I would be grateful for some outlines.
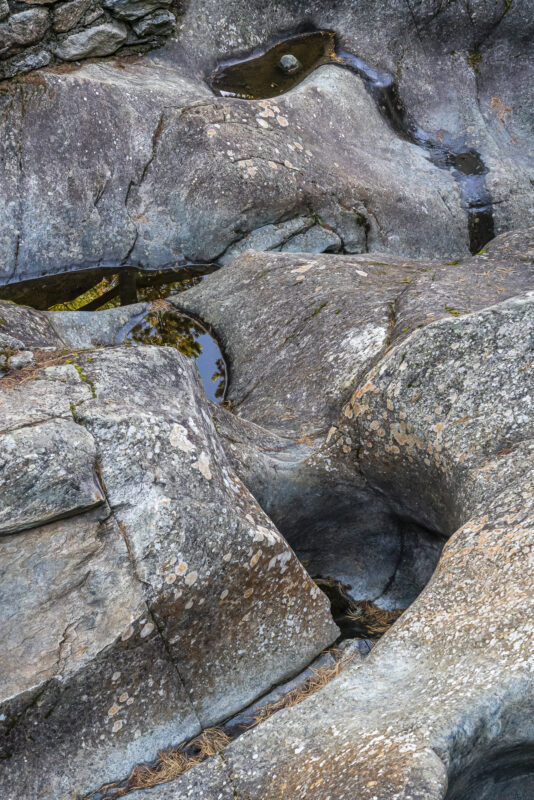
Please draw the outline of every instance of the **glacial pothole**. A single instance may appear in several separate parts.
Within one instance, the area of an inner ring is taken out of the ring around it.
[[[255,50],[245,58],[223,61],[209,75],[207,81],[214,92],[222,96],[237,97],[250,100],[276,97],[292,89],[317,68],[327,64],[336,65],[349,70],[362,79],[367,90],[375,102],[380,113],[398,136],[423,149],[431,162],[438,168],[450,171],[459,188],[462,205],[467,214],[469,239],[471,253],[475,254],[495,236],[492,200],[487,187],[485,176],[488,171],[479,153],[460,136],[455,137],[446,131],[427,132],[414,120],[404,105],[394,76],[384,70],[371,66],[354,54],[340,48],[335,31],[324,30],[298,34],[284,39],[266,50]],[[290,71],[284,69],[282,59],[291,59],[300,66]]]
[[[523,744],[489,753],[485,757],[474,762],[461,773],[451,780],[445,800],[531,800],[534,796],[534,745]]]

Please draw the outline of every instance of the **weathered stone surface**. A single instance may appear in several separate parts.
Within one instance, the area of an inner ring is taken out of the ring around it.
[[[170,302],[201,316],[217,333],[229,358],[232,377],[228,398],[239,415],[262,426],[293,437],[315,437],[326,432],[335,421],[340,408],[358,379],[367,372],[389,345],[431,321],[483,308],[532,287],[534,279],[534,228],[497,237],[481,255],[453,263],[408,260],[385,256],[298,256],[279,254],[246,254]]]
[[[138,36],[143,37],[171,33],[176,23],[176,17],[171,11],[163,9],[159,9],[154,12],[133,23],[133,27]]]
[[[0,513],[0,533],[6,534],[43,525],[56,519],[84,511],[105,502],[95,474],[95,445],[91,436],[72,421],[55,420],[44,424],[20,429],[0,436],[0,481],[3,503]]]
[[[46,66],[50,63],[51,57],[50,53],[45,50],[36,50],[35,52],[25,53],[19,56],[13,57],[2,63],[1,67],[2,77],[6,78],[36,70]]]
[[[292,0],[283,0],[274,16],[265,2],[259,5],[252,21],[248,4],[240,0],[193,1],[181,18],[179,41],[127,71],[86,67],[74,74],[41,76],[49,90],[21,103],[30,110],[21,127],[16,103],[1,137],[6,151],[0,243],[5,279],[15,274],[19,277],[129,259],[148,266],[218,258],[238,239],[267,226],[315,212],[346,244],[347,252],[378,251],[425,257],[465,255],[468,245],[467,218],[453,174],[432,165],[423,150],[400,139],[383,119],[359,78],[334,66],[323,67],[294,90],[267,105],[235,99],[213,99],[202,79],[217,60],[266,43],[282,29],[293,29],[304,13]],[[532,26],[529,2],[490,12],[491,24],[485,24],[482,0],[474,0],[472,33],[466,34],[463,10],[457,15],[440,6],[430,20],[422,8],[412,14],[401,0],[389,0],[377,10],[372,4],[315,0],[307,8],[307,21],[343,32],[344,45],[376,67],[387,67],[398,79],[405,104],[419,122],[433,132],[447,130],[452,138],[479,150],[488,170],[487,181],[494,204],[497,231],[532,223],[532,157],[526,144],[533,131],[530,116],[532,55],[525,43]],[[66,173],[63,146],[76,150],[78,143],[53,139],[47,146],[45,163],[33,164],[31,154],[39,152],[40,132],[54,124],[63,129],[74,112],[78,117],[77,136],[85,142],[84,168]],[[10,156],[12,147],[21,148],[35,184],[20,215],[18,208],[20,181]],[[63,195],[70,195],[70,213],[50,225],[51,208],[64,208]],[[101,153],[112,153],[118,140],[123,142],[109,175]],[[139,81],[147,81],[155,90],[139,100]],[[83,81],[84,111],[72,108]],[[143,122],[132,125],[141,101],[145,111]],[[54,199],[43,213],[40,197]],[[114,235],[105,230],[113,217]],[[18,141],[23,126],[27,145]],[[139,158],[129,161],[132,148]],[[510,64],[521,65],[512,75]]]
[[[114,16],[125,19],[129,21],[137,20],[156,10],[157,9],[171,4],[171,0],[104,0],[104,6],[112,12]]]
[[[53,30],[59,33],[71,30],[80,20],[91,4],[91,0],[72,0],[69,2],[61,5],[55,8],[53,14]]]
[[[392,497],[400,510],[452,534],[429,585],[361,666],[349,667],[325,689],[294,708],[283,711],[226,747],[224,757],[236,796],[268,799],[323,800],[325,796],[385,800],[393,798],[478,798],[483,783],[492,798],[513,796],[514,787],[526,798],[533,779],[527,757],[533,743],[532,710],[534,704],[532,600],[534,481],[533,373],[529,366],[534,350],[534,295],[527,293],[475,312],[430,323],[388,351],[361,381],[352,401],[342,412],[339,432],[313,460],[340,480],[361,470],[371,485]],[[505,778],[507,765],[518,764],[519,777]],[[477,770],[487,778],[469,783]],[[359,447],[346,446],[348,435]]]
[[[3,615],[3,639],[9,646],[2,649],[2,754],[5,759],[0,781],[3,796],[12,800],[22,797],[33,798],[47,792],[59,800],[72,797],[74,789],[96,787],[111,774],[118,774],[174,740],[197,734],[200,727],[175,668],[144,604],[142,587],[134,573],[121,531],[105,509],[1,539],[2,607],[11,612]]]
[[[150,790],[140,790],[130,794],[131,800],[211,800],[215,798],[219,800],[235,800],[235,795],[226,765],[221,757],[217,756],[198,767],[191,770],[178,779]]]
[[[9,4],[8,4],[7,0],[0,0],[0,21],[5,19],[9,14],[10,12]]]
[[[43,575],[42,589],[29,592],[24,610],[14,608],[7,621],[25,631],[25,638],[6,633],[5,674],[14,684],[4,696],[2,712],[18,720],[4,735],[3,746],[10,756],[1,784],[6,798],[33,797],[49,785],[58,799],[94,788],[109,778],[125,776],[135,763],[152,759],[159,750],[174,745],[243,707],[281,679],[298,671],[338,635],[326,602],[270,521],[228,466],[205,406],[200,380],[191,364],[174,349],[138,347],[78,352],[70,362],[19,370],[0,381],[2,428],[18,428],[2,439],[29,437],[28,454],[42,435],[47,450],[57,449],[56,461],[31,488],[29,498],[53,484],[45,499],[56,514],[63,499],[53,470],[69,466],[69,458],[79,459],[78,477],[92,471],[94,451],[83,454],[84,443],[95,442],[99,479],[106,496],[101,510],[1,538],[0,561],[17,587],[26,586],[39,564],[59,570],[57,581]],[[49,606],[52,621],[41,628],[35,607]],[[24,673],[18,674],[13,665],[23,651],[31,654]],[[12,318],[19,312],[42,323],[46,315],[10,306]],[[38,502],[32,519],[23,519],[18,528],[44,520]],[[5,610],[18,594],[6,583]],[[93,604],[108,621],[104,627],[92,615]],[[41,692],[39,702],[25,715],[22,710]],[[58,555],[64,551],[70,567],[62,570]],[[30,729],[34,740],[30,754],[25,746]],[[16,484],[20,489],[32,477],[26,473]],[[45,435],[56,425],[63,437]],[[94,315],[79,315],[80,327]],[[82,557],[77,550],[81,542],[86,549]],[[32,628],[22,622],[27,612]],[[33,511],[30,502],[20,513]]]
[[[55,52],[62,60],[73,61],[85,58],[109,55],[115,52],[125,41],[127,37],[127,29],[120,23],[115,22],[111,23],[105,23],[69,36],[56,46]]]

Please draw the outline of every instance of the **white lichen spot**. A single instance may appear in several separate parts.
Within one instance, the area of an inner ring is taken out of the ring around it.
[[[134,703],[134,698],[133,697],[129,697],[126,703],[128,706]]]
[[[281,127],[287,127],[289,124],[288,119],[282,116],[277,116],[276,119],[278,123]]]
[[[133,634],[134,633],[134,629],[132,625],[130,625],[127,630],[122,633],[121,637],[121,641],[125,641],[130,638]]]
[[[173,447],[177,447],[184,452],[191,452],[195,450],[195,446],[189,439],[187,435],[188,431],[185,427],[177,423],[174,424],[169,437],[169,441]]]
[[[257,564],[262,554],[262,550],[258,550],[253,556],[250,561],[250,566],[253,567]]]
[[[147,622],[143,627],[140,633],[140,638],[145,638],[151,634],[154,629],[154,624],[150,622]]]
[[[173,573],[171,573],[165,577],[167,578],[165,579],[168,584],[170,584],[174,583],[176,579],[176,575]]]
[[[111,717],[115,715],[119,710],[119,706],[115,704],[111,706],[107,713],[109,717]]]
[[[223,557],[223,561],[228,562],[230,561],[231,557],[231,553],[226,553]]]
[[[244,596],[245,598],[249,598],[253,593],[253,587],[249,588],[244,592]]]
[[[124,693],[119,696],[119,701],[123,703],[127,701],[129,696],[127,692]]]
[[[210,138],[216,135],[216,133],[215,129],[211,128],[207,130],[207,134]]]
[[[220,596],[220,600],[223,601],[225,600],[229,593],[229,591],[228,589],[224,589]]]
[[[268,124],[267,120],[257,117],[256,120],[259,126],[266,129],[269,128],[269,124]]]
[[[193,467],[199,470],[204,477],[208,480],[211,480],[212,476],[210,469],[210,461],[209,457],[205,452],[201,452],[198,461],[193,464]]]
[[[185,609],[189,610],[190,609],[191,609],[193,605],[193,601],[191,600],[189,600],[185,605]]]
[[[113,673],[112,678],[111,677],[112,682],[117,682],[119,679],[121,675],[121,671],[117,671]]]
[[[188,569],[188,566],[186,562],[182,561],[178,564],[178,565],[176,569],[176,574],[178,575],[182,575],[186,573]]]
[[[190,571],[185,578],[185,583],[189,586],[193,585],[196,581],[198,577],[198,573],[195,571]]]
[[[115,733],[119,731],[122,727],[123,726],[123,722],[122,720],[118,720],[113,724],[112,731],[114,733]]]

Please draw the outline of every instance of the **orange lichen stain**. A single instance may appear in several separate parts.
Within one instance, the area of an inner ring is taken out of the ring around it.
[[[369,380],[364,386],[359,389],[352,395],[351,402],[353,404],[365,394],[369,392],[373,392],[377,393],[381,390],[377,387]]]
[[[352,419],[353,417],[353,410],[350,405],[346,405],[344,408],[343,412],[344,414],[347,418]]]
[[[353,411],[354,417],[357,417],[370,411],[369,406],[363,405],[356,402],[354,402],[353,407]]]

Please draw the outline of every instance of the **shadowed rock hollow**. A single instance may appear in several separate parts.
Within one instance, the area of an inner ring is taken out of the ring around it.
[[[0,83],[0,365],[0,593],[3,607],[0,705],[1,791],[6,800],[110,800],[127,792],[134,800],[528,800],[533,792],[533,609],[534,384],[534,193],[531,2],[327,2],[192,0],[180,7],[176,35],[152,53],[41,69]],[[354,656],[312,692],[246,731],[260,705],[301,690],[315,665],[336,661],[323,651],[339,639],[339,598],[356,618],[366,604],[396,623],[372,649],[363,640],[340,645]],[[235,61],[259,57],[287,36],[323,30],[321,63],[290,53],[262,96],[219,96],[212,89]],[[146,321],[185,313],[219,344],[229,382],[224,405],[209,402],[193,360]],[[225,750],[159,787],[144,790],[129,777],[158,757],[216,725],[233,734]],[[155,271],[193,262],[207,265],[177,294],[136,294],[132,267]],[[112,307],[96,312],[50,310],[54,303],[73,300],[110,272],[120,276],[103,297]],[[140,37],[169,36],[163,20],[152,32],[136,28],[159,4],[115,3],[101,21],[130,8],[128,22]],[[497,237],[476,249],[478,197]],[[12,32],[12,18],[29,12],[0,0],[0,37]],[[79,16],[71,36],[92,36],[92,23]],[[320,582],[339,587],[330,609]],[[35,9],[44,20],[65,6]],[[7,67],[23,53],[0,52]],[[285,92],[276,88],[283,75],[292,81]],[[52,276],[46,285],[18,283]],[[67,291],[66,273],[80,281]]]

